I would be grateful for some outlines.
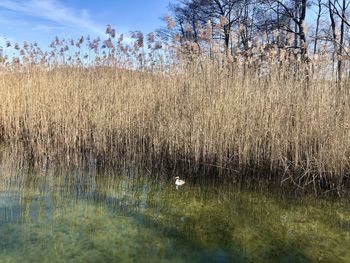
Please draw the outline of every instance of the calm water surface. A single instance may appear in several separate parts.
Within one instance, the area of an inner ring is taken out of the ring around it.
[[[11,175],[0,174],[3,178],[0,187],[0,262],[350,262],[350,206],[346,200],[316,200],[312,197],[298,197],[260,191],[242,190],[227,185],[197,184],[189,182],[183,187],[175,189],[174,181],[147,176],[115,175],[108,173],[101,175],[84,174],[76,172],[63,175],[47,174],[48,175],[26,174],[18,172]]]

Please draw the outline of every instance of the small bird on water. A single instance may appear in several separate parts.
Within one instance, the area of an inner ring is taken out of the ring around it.
[[[180,179],[179,178],[178,176],[174,178],[176,179],[175,184],[177,186],[181,186],[185,184],[185,181]]]

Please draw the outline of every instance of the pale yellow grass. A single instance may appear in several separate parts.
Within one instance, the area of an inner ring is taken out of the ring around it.
[[[270,73],[259,73],[253,69],[243,72],[243,68],[218,68],[215,64],[205,63],[199,71],[197,66],[187,66],[186,70],[164,74],[142,72],[108,68],[58,68],[54,70],[32,69],[21,73],[17,72],[0,76],[0,121],[1,137],[13,147],[23,147],[38,164],[44,160],[64,164],[80,164],[82,160],[112,164],[120,158],[141,155],[148,161],[166,161],[173,165],[182,163],[188,167],[197,167],[205,166],[216,167],[223,172],[236,171],[273,173],[279,174],[281,180],[290,179],[301,186],[311,182],[318,185],[325,179],[340,186],[349,173],[350,125],[350,102],[345,83],[340,91],[334,82],[311,77],[307,89],[305,79],[295,77],[289,72],[288,65],[272,65]]]

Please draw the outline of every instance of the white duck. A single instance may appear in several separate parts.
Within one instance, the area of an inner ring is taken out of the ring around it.
[[[176,179],[175,184],[178,188],[178,186],[181,186],[185,184],[185,181],[180,179],[179,178],[178,176],[174,178]]]

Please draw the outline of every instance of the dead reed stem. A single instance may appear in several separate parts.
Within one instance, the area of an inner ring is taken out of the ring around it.
[[[218,167],[223,170],[234,169],[238,171],[249,168],[285,174],[300,185],[325,180],[340,185],[349,174],[350,124],[350,103],[348,90],[345,86],[339,91],[331,80],[324,78],[310,78],[307,90],[301,73],[299,78],[289,72],[289,64],[271,64],[266,72],[252,68],[244,68],[236,66],[219,67],[210,61],[200,61],[200,68],[197,63],[187,64],[180,70],[164,73],[149,73],[112,67],[60,67],[50,70],[34,67],[22,72],[15,71],[0,76],[0,131],[2,140],[22,147],[31,153],[32,159],[39,163],[47,161],[69,165],[80,165],[82,158],[94,162],[111,163],[122,156],[132,157],[139,154],[152,161],[167,159],[175,164],[180,160],[189,161],[193,167],[198,167],[203,163]]]

